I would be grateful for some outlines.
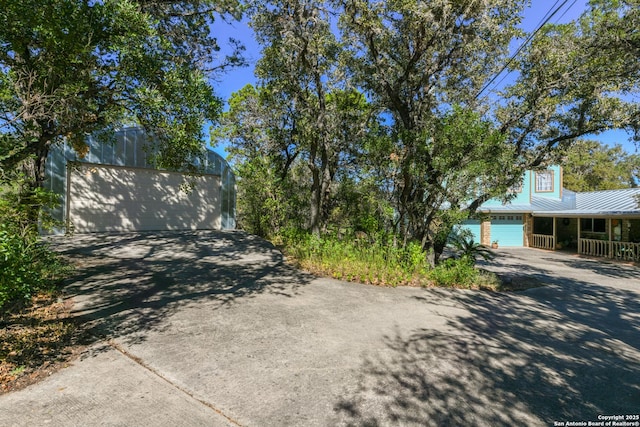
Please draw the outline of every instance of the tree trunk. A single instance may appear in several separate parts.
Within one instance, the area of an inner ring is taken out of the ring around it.
[[[310,198],[310,208],[309,229],[313,235],[319,237],[320,235],[320,216],[321,212],[322,188],[320,180],[320,170],[314,165],[311,166],[312,178],[312,182]]]
[[[46,177],[46,161],[49,153],[50,141],[47,137],[41,136],[37,144],[33,151],[33,157],[24,160],[21,168],[26,178],[25,182],[21,190],[21,198],[27,213],[27,219],[32,225],[37,226],[41,207],[39,202],[35,196],[37,190],[43,188]]]

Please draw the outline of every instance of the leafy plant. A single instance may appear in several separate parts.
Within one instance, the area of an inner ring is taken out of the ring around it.
[[[448,287],[470,289],[481,289],[497,291],[501,290],[501,281],[494,273],[478,269],[474,267],[472,259],[468,257],[463,257],[458,259],[449,258],[441,263],[429,272],[429,277],[432,281],[432,285],[443,287]]]
[[[341,237],[335,236],[326,236],[319,238],[309,233],[290,233],[282,239],[285,252],[294,258],[304,268],[312,272],[343,280],[389,286],[426,284],[426,274],[429,268],[425,255],[418,243],[412,242],[404,247],[394,244],[392,237],[381,234],[371,236],[367,239],[358,239],[354,234]]]
[[[70,267],[42,241],[37,226],[30,217],[32,205],[52,207],[56,201],[55,197],[41,189],[36,189],[32,194],[22,195],[13,188],[0,195],[0,313],[10,310],[27,302],[36,292],[49,291],[53,290],[58,282],[70,271]],[[46,213],[42,213],[40,226],[50,226],[52,222]]]
[[[478,271],[474,268],[472,259],[466,256],[456,260],[451,258],[444,261],[437,266],[430,272],[429,276],[434,285],[444,287],[453,287],[470,288],[474,287],[475,282],[478,276]]]
[[[470,260],[473,265],[479,257],[485,260],[493,259],[494,255],[489,248],[474,241],[473,235],[470,230],[460,227],[456,227],[450,236],[449,240],[451,245],[457,252],[458,258]]]

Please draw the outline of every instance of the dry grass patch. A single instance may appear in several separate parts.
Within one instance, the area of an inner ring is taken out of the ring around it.
[[[49,375],[64,366],[79,353],[82,347],[83,332],[75,320],[70,317],[70,309],[71,303],[50,295],[43,294],[33,298],[31,306],[14,313],[6,314],[0,318],[0,394],[19,389],[35,382]]]

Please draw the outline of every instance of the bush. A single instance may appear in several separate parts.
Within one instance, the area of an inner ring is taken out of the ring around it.
[[[37,292],[51,292],[65,275],[69,273],[70,269],[63,261],[42,242],[38,230],[38,224],[31,219],[30,210],[34,205],[41,206],[45,203],[50,205],[52,199],[50,194],[38,191],[27,199],[19,197],[15,192],[6,192],[0,196],[0,313],[4,313],[17,306],[24,304]],[[41,224],[49,223],[44,218]]]
[[[432,270],[430,271],[429,276],[436,286],[449,287],[472,288],[474,285],[478,275],[478,271],[473,267],[473,262],[470,258],[464,257],[459,259],[448,259],[438,265]]]
[[[474,241],[473,235],[470,230],[459,227],[456,227],[449,237],[449,244],[453,247],[456,252],[458,257],[467,259],[469,261],[474,265],[478,258],[482,258],[485,260],[489,260],[494,258],[493,252],[483,245]]]
[[[479,270],[474,267],[475,259],[468,257],[463,257],[459,259],[450,258],[444,261],[429,272],[429,277],[435,286],[474,289],[500,290],[500,281],[497,276],[493,273],[486,271]]]
[[[351,235],[340,238],[336,236],[326,236],[321,238],[305,233],[289,231],[279,238],[286,253],[296,259],[302,267],[313,272],[343,280],[391,286],[414,284],[421,284],[422,279],[426,278],[428,266],[424,253],[418,243],[410,243],[404,248],[394,244],[392,237],[383,235],[369,236],[362,234],[358,237]]]
[[[404,248],[395,244],[392,236],[386,235],[364,236],[357,237],[353,235],[340,238],[336,236],[326,236],[320,238],[296,229],[286,229],[278,238],[278,244],[282,246],[286,254],[295,259],[302,268],[317,274],[343,280],[380,285],[392,286],[405,285],[431,286],[499,290],[500,282],[495,274],[474,268],[475,256],[463,256],[458,259],[447,259],[433,269],[429,267],[425,254],[417,242],[411,242]]]

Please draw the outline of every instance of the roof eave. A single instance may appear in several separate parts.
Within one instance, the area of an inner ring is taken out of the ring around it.
[[[571,212],[565,211],[533,211],[531,215],[539,217],[556,217],[579,218],[583,217],[587,218],[607,218],[614,217],[618,218],[625,217],[625,218],[632,217],[640,218],[640,211],[635,210],[633,211],[598,211],[600,212],[578,211]]]

